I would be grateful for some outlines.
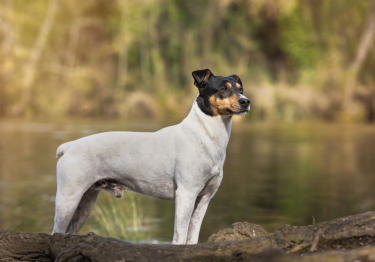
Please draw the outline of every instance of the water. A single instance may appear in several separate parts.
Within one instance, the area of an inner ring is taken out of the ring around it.
[[[202,226],[200,242],[206,241],[211,234],[228,227],[234,222],[243,221],[259,224],[269,231],[274,231],[284,224],[301,225],[311,225],[313,215],[317,222],[373,210],[375,206],[375,132],[375,126],[360,124],[286,123],[237,123],[233,126],[231,139],[229,143],[222,184],[210,204]],[[56,188],[55,168],[56,164],[55,151],[60,144],[87,135],[98,132],[123,130],[136,131],[154,131],[172,123],[115,123],[107,120],[39,122],[31,122],[8,120],[0,120],[0,229],[8,229],[19,232],[51,232],[53,227],[54,199]],[[173,233],[174,203],[137,195],[139,206],[150,227],[148,238],[159,241],[171,241]],[[91,217],[80,233],[96,230]],[[100,195],[99,200],[106,198],[105,192]],[[124,202],[118,201],[120,209]],[[128,205],[122,207],[129,209]]]

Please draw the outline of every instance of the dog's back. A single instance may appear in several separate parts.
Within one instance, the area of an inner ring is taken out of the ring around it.
[[[154,133],[120,132],[109,132],[96,134],[63,144],[57,149],[57,154],[62,156],[59,160],[57,167],[57,176],[65,178],[64,180],[75,181],[80,181],[80,186],[87,183],[86,188],[99,181],[108,180],[115,181],[125,189],[139,193],[163,199],[174,200],[174,184],[173,179],[178,147],[181,147],[184,140],[176,142],[179,131],[178,126],[166,128]],[[154,190],[156,186],[159,190]]]

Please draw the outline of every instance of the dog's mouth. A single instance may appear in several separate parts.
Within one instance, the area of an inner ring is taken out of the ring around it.
[[[231,110],[230,108],[225,108],[225,111],[230,115],[237,115],[241,116],[244,115],[250,111],[250,104],[247,108],[243,109],[243,108],[238,111]]]
[[[244,115],[250,111],[250,108],[248,111],[247,109],[245,110],[240,111],[237,115],[241,116]]]
[[[246,109],[242,109],[236,112],[228,109],[226,110],[229,112],[233,115],[237,115],[241,116],[244,115],[250,111],[250,107],[249,105]]]

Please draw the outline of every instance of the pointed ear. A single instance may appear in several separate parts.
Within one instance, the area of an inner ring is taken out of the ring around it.
[[[234,78],[242,87],[242,82],[238,75],[233,74],[233,75],[228,76],[230,77]]]
[[[208,82],[210,77],[214,75],[212,73],[209,69],[205,69],[203,70],[197,70],[192,72],[192,75],[194,79],[194,85],[198,87],[198,88],[202,88],[206,86]]]

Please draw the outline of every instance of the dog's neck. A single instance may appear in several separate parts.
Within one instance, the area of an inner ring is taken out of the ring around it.
[[[190,112],[186,119],[184,121],[188,122],[192,124],[200,126],[204,131],[210,140],[219,148],[225,150],[229,141],[231,131],[232,121],[232,116],[211,116],[204,113],[199,107],[196,100],[194,103]]]

